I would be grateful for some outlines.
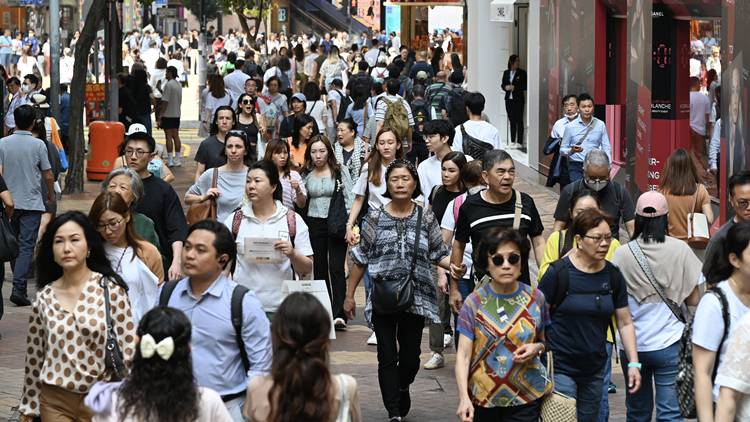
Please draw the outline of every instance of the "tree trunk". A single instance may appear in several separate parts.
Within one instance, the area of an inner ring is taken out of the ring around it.
[[[239,22],[241,26],[243,34],[249,35],[249,28],[247,22],[248,18],[238,9],[237,14],[239,18]]]
[[[64,194],[76,194],[83,193],[84,179],[86,142],[83,131],[84,127],[85,93],[89,51],[95,40],[97,32],[107,10],[107,0],[93,0],[85,20],[85,23],[80,33],[80,37],[76,44],[73,79],[70,84],[70,103],[69,128],[70,154],[68,158],[70,167],[65,182]]]

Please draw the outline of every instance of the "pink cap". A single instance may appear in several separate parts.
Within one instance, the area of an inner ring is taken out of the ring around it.
[[[669,211],[666,198],[660,193],[653,191],[643,193],[638,199],[636,207],[636,214],[645,217],[657,217],[667,215]]]

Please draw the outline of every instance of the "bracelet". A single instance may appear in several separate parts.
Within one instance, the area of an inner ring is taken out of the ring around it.
[[[537,340],[536,344],[541,344],[543,348],[543,350],[540,350],[538,354],[541,355],[545,352],[549,351],[548,350],[548,348],[546,342],[541,340]]]
[[[354,227],[354,224],[352,223],[347,222],[345,226],[346,228],[346,226],[350,226]]]
[[[642,368],[642,364],[640,363],[631,362],[628,364],[628,368],[635,367],[640,371]]]

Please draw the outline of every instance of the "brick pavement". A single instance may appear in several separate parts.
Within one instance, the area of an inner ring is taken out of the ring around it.
[[[371,332],[363,323],[363,308],[359,308],[357,318],[350,323],[347,331],[338,333],[338,339],[332,342],[331,355],[332,371],[352,374],[358,381],[363,421],[387,421],[387,414],[383,406],[377,379],[377,366],[376,347],[365,345]],[[5,309],[5,314],[0,322],[0,411],[0,421],[17,419],[16,407],[21,393],[24,372],[25,352],[29,308],[17,308],[6,299],[10,296],[12,275],[10,266],[6,264],[5,279],[9,281],[2,286]],[[455,349],[451,347],[445,350],[446,367],[430,371],[421,369],[411,389],[412,409],[405,421],[413,422],[428,421],[454,421],[458,402],[454,375],[455,361]],[[553,222],[552,216],[557,200],[557,195],[542,186],[517,177],[515,188],[533,196],[545,226],[545,236],[549,235]],[[76,210],[87,212],[99,189],[99,183],[87,181],[85,187],[86,194],[65,196],[58,206],[59,211]],[[624,387],[625,383],[619,365],[614,365],[613,379],[618,387],[618,393],[609,396],[612,409],[610,420],[614,422],[625,422]],[[192,157],[184,159],[182,168],[172,168],[176,179],[172,184],[181,198],[192,183],[195,167]],[[429,359],[428,333],[425,329],[422,340],[422,364]],[[361,284],[356,297],[358,306],[364,306],[364,292]],[[188,141],[193,155],[199,143]],[[35,290],[31,282],[28,294],[33,295]]]

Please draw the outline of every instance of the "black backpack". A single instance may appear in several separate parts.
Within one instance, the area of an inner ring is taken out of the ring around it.
[[[336,90],[340,97],[338,104],[338,112],[336,116],[336,121],[340,123],[345,119],[347,109],[349,105],[353,103],[353,100],[347,95],[340,90]]]
[[[414,122],[412,139],[416,142],[420,143],[424,143],[422,136],[425,124],[432,120],[431,114],[430,105],[425,99],[417,99],[410,106]]]
[[[249,290],[247,287],[237,284],[233,291],[231,301],[231,316],[232,324],[235,330],[237,345],[238,345],[243,366],[246,372],[250,369],[250,363],[247,354],[242,336],[242,302],[245,295]],[[159,300],[159,306],[168,306],[173,291],[180,280],[172,280],[164,283]]]
[[[448,117],[454,126],[458,126],[469,120],[469,117],[463,99],[466,91],[461,88],[455,88],[445,94],[446,98],[446,108]]]

